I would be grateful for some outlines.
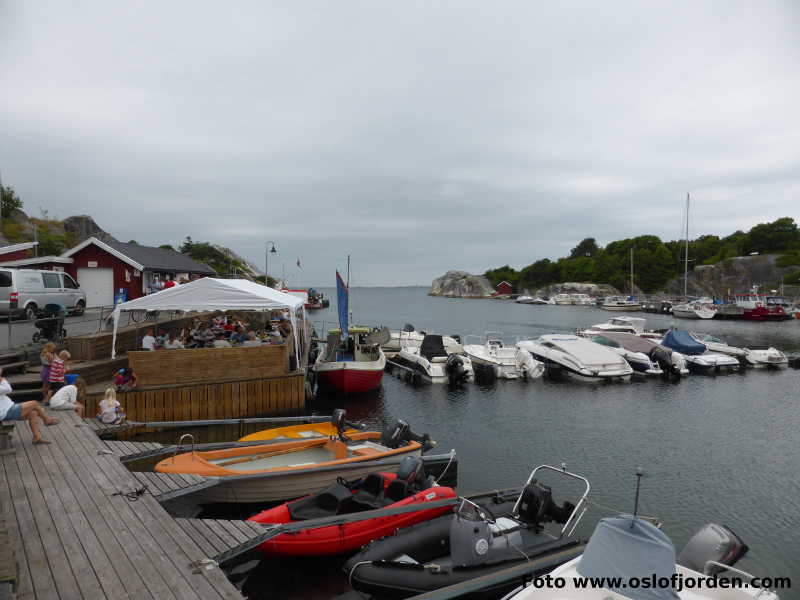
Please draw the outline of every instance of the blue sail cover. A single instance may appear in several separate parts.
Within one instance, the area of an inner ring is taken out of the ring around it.
[[[348,307],[349,291],[337,269],[336,273],[337,293],[337,302],[339,322],[342,334],[341,339],[347,339],[348,335]]]
[[[669,330],[665,336],[661,344],[678,352],[687,355],[697,355],[702,354],[707,351],[707,347],[693,338],[688,331],[682,330]]]
[[[620,578],[624,583],[634,578],[640,579],[656,577],[669,579],[675,572],[676,559],[674,546],[665,534],[649,522],[631,516],[602,519],[595,529],[577,566],[578,574],[588,578]],[[607,588],[633,600],[677,600],[678,596],[674,589],[670,587]]]

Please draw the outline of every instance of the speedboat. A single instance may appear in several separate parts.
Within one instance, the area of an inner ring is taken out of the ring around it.
[[[616,295],[606,297],[601,307],[602,309],[612,311],[622,311],[626,310],[631,311],[638,311],[642,308],[640,303],[632,297],[629,297]]]
[[[525,295],[519,295],[515,300],[516,303],[527,304],[534,304],[536,299],[533,297]]]
[[[632,333],[614,332],[598,333],[591,337],[592,341],[609,347],[612,351],[616,352],[626,360],[637,373],[662,376],[668,374],[680,376],[689,373],[684,358],[678,353],[657,343],[653,340],[641,337]]]
[[[662,335],[655,332],[645,331],[646,319],[640,317],[619,316],[610,318],[607,322],[594,325],[589,328],[577,333],[583,337],[591,337],[598,334],[609,332],[630,333],[641,337],[656,338],[661,339]]]
[[[679,318],[698,319],[712,319],[716,315],[717,307],[710,298],[702,298],[694,301],[673,305],[672,310],[672,315]]]
[[[368,510],[384,508],[391,509],[418,504],[419,511],[361,520],[297,531],[276,536],[257,547],[265,555],[300,556],[313,556],[339,554],[357,550],[374,540],[390,535],[403,528],[432,519],[452,510],[448,505],[424,509],[425,504],[457,497],[453,488],[437,485],[433,478],[426,475],[421,458],[405,457],[396,473],[374,472],[353,482],[341,478],[322,490],[310,495],[284,503],[250,517],[249,521],[265,524],[294,523],[326,517],[355,514]]]
[[[587,294],[571,294],[572,304],[579,306],[592,306],[594,303],[594,299]]]
[[[729,528],[714,524],[707,525],[695,534],[677,557],[674,545],[664,532],[646,520],[631,516],[602,519],[596,527],[582,555],[555,568],[548,576],[549,580],[559,582],[558,586],[527,585],[504,597],[503,600],[753,600],[778,600],[778,595],[769,590],[755,587],[747,583],[755,578],[750,574],[732,567],[749,549]],[[739,585],[724,585],[716,580],[716,575],[726,570],[739,580]]]
[[[398,331],[391,331],[388,341],[380,347],[387,353],[394,353],[398,352],[404,347],[419,347],[427,334],[425,331],[417,331],[412,324],[406,324],[402,330]],[[454,352],[460,344],[460,340],[458,336],[454,335],[450,336],[443,335],[442,338],[445,347]]]
[[[558,305],[572,305],[573,302],[570,294],[561,293],[554,295],[551,299],[551,303]]]
[[[633,370],[626,360],[611,349],[574,335],[564,334],[551,334],[542,336],[534,341],[522,341],[517,343],[517,348],[527,351],[536,359],[544,363],[549,376],[565,376],[572,379],[585,382],[618,381],[629,381]]]
[[[573,533],[585,510],[590,485],[586,479],[562,469],[542,465],[533,470],[521,492],[515,495],[498,493],[470,499],[463,498],[455,514],[440,517],[403,530],[392,536],[378,540],[348,560],[343,568],[353,588],[360,592],[383,598],[406,598],[456,584],[464,584],[472,580],[523,564],[530,565],[533,577],[544,574],[554,567],[579,555],[583,550],[583,543]],[[554,503],[552,489],[537,480],[545,470],[579,482],[583,491],[574,504],[566,500],[560,505]],[[496,598],[518,584],[515,580],[497,583],[481,590],[481,597]],[[545,526],[554,522],[564,527]]]
[[[683,355],[690,371],[706,374],[723,371],[736,370],[740,367],[739,361],[732,356],[716,352],[710,352],[706,345],[696,340],[687,330],[669,330],[664,337],[661,344]]]
[[[368,327],[348,327],[349,335],[342,341],[341,328],[329,331],[325,352],[320,353],[313,367],[320,388],[344,395],[365,392],[377,389],[380,385],[386,362],[385,356],[380,346],[382,340],[387,337],[388,330],[372,331]]]
[[[423,451],[434,446],[428,436],[415,434],[404,421],[397,420],[381,432],[357,432],[348,436],[344,434],[345,424],[343,410],[333,412],[339,436],[334,438],[316,438],[238,447],[207,451],[192,451],[174,455],[157,463],[154,470],[161,473],[192,474],[225,480],[225,485],[215,485],[200,492],[203,502],[265,502],[294,498],[311,493],[336,480],[337,476],[361,477],[375,471],[375,464],[385,459],[421,455]]]
[[[770,347],[766,349],[753,349],[731,346],[722,340],[709,335],[701,334],[690,332],[693,338],[707,347],[710,351],[724,354],[735,357],[744,365],[755,367],[778,368],[783,368],[788,366],[788,359],[784,353],[774,347]]]
[[[470,382],[474,380],[474,375],[472,363],[469,357],[455,353],[461,350],[461,345],[454,342],[449,349],[445,347],[445,337],[437,334],[427,334],[419,346],[411,345],[402,347],[400,351],[391,359],[390,365],[406,369],[417,383],[457,383]]]
[[[462,347],[466,355],[471,359],[473,366],[476,370],[483,368],[494,378],[507,379],[516,379],[521,377],[534,379],[544,374],[544,364],[532,357],[530,353],[515,347],[504,346],[502,332],[485,332],[484,339],[484,344],[466,344]]]

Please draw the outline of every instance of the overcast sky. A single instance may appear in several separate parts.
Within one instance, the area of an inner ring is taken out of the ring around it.
[[[800,1],[786,1],[428,2],[57,2],[0,0],[0,171],[4,184],[14,187],[31,215],[89,214],[118,239],[146,244],[179,243],[186,235],[227,245],[263,268],[265,240],[274,240],[279,253],[270,255],[270,273],[280,275],[283,263],[299,285],[333,285],[335,268],[345,269],[347,253],[353,256],[353,285],[425,284],[452,267],[477,272],[508,263],[518,268],[544,257],[561,257],[583,237],[594,236],[601,243],[645,233],[677,240],[686,191],[693,193],[692,233],[726,233],[783,216],[800,216]]]

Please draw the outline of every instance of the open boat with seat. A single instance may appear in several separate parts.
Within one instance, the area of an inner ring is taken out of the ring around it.
[[[731,346],[724,341],[711,335],[690,332],[691,336],[697,341],[705,345],[709,351],[728,355],[737,358],[743,365],[747,366],[778,369],[788,367],[788,359],[784,353],[773,347],[762,349],[753,349],[742,347]]]
[[[580,554],[583,548],[581,540],[572,535],[585,510],[590,485],[586,479],[570,472],[545,465],[533,469],[521,493],[514,495],[496,493],[476,502],[463,498],[456,513],[434,519],[405,529],[392,536],[384,538],[367,547],[347,561],[343,567],[353,587],[360,592],[373,594],[381,598],[404,598],[464,582],[524,563],[534,563],[533,576],[542,574]],[[574,504],[566,500],[560,506],[554,502],[551,489],[536,478],[548,470],[582,483],[583,491]],[[501,583],[482,590],[481,597],[495,598],[517,584]],[[545,527],[550,522],[561,524],[561,528]]]
[[[229,480],[228,485],[215,486],[203,492],[205,502],[256,502],[282,500],[299,497],[319,489],[343,474],[353,478],[365,475],[375,470],[374,464],[384,459],[406,456],[419,456],[434,444],[426,434],[421,436],[414,433],[404,421],[397,420],[381,432],[357,432],[348,436],[344,434],[344,412],[337,409],[334,413],[339,433],[336,438],[316,438],[204,451],[191,451],[164,459],[155,465],[155,471],[163,473],[192,474]]]
[[[626,360],[609,348],[574,335],[564,334],[550,334],[542,336],[534,341],[521,341],[517,343],[517,348],[531,353],[534,358],[544,363],[550,377],[564,377],[583,382],[598,382],[629,381],[633,370]]]
[[[446,344],[446,336],[435,334],[427,334],[418,346],[413,345],[403,346],[400,351],[392,358],[391,363],[408,370],[416,383],[449,383],[454,384],[474,381],[473,365],[469,357],[460,354],[462,346],[449,337],[452,343]]]
[[[380,386],[386,362],[385,356],[381,348],[381,341],[388,336],[388,330],[373,331],[366,327],[348,327],[349,335],[342,339],[342,329],[331,330],[328,335],[325,351],[320,353],[313,367],[320,389],[347,395],[375,390]]]
[[[493,378],[508,379],[527,378],[534,379],[542,376],[544,372],[544,364],[532,357],[530,353],[513,346],[504,346],[502,332],[487,331],[484,335],[484,344],[465,344],[462,349],[472,362],[475,369],[485,369]],[[472,336],[467,336],[467,340]]]
[[[406,457],[395,473],[374,472],[358,480],[351,481],[341,478],[326,488],[308,496],[287,502],[253,516],[248,520],[264,524],[293,523],[339,515],[347,515],[374,509],[385,508],[389,509],[418,504],[422,508],[418,511],[302,530],[280,535],[261,544],[258,549],[267,555],[310,556],[338,554],[356,550],[374,540],[391,534],[402,528],[437,517],[451,510],[451,506],[423,509],[424,504],[457,497],[453,488],[437,485],[432,477],[426,475],[421,458]]]
[[[753,576],[732,566],[748,551],[748,547],[728,528],[714,524],[707,525],[695,534],[677,557],[674,545],[664,532],[648,521],[631,515],[602,519],[596,527],[582,555],[559,566],[550,573],[550,577],[564,583],[557,588],[528,585],[506,596],[502,600],[753,600],[777,600],[778,596],[772,591],[748,585]],[[713,580],[716,575],[726,570],[740,581],[741,585],[724,585]],[[592,580],[605,582],[606,586],[580,585],[580,581]]]

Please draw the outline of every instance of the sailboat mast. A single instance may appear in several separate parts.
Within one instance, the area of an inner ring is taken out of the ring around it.
[[[684,297],[687,298],[688,278],[688,256],[689,242],[688,238],[689,234],[689,214],[690,196],[687,192],[686,207],[685,237],[685,263],[684,286]]]
[[[633,265],[634,259],[634,250],[631,246],[630,253],[630,285],[631,295],[634,295],[634,269]]]

